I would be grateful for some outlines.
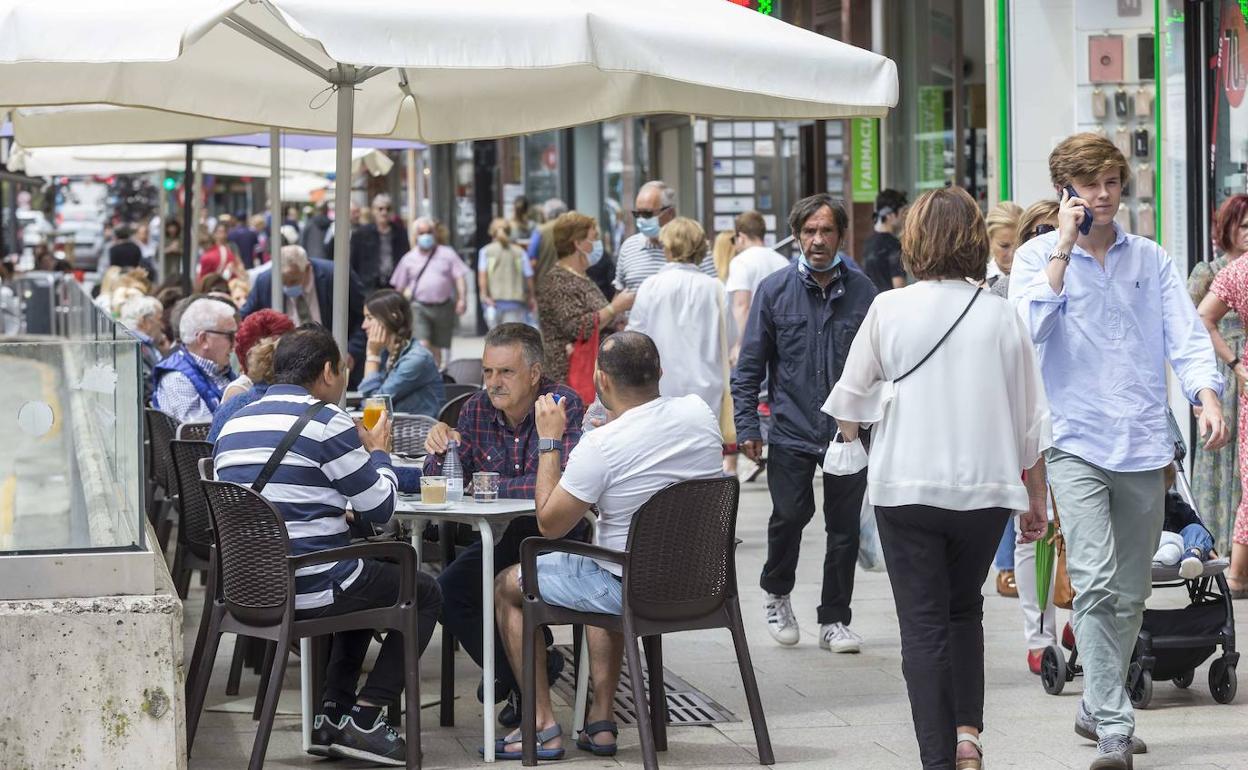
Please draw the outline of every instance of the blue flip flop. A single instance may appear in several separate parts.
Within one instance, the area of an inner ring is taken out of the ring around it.
[[[587,725],[581,733],[576,742],[577,749],[590,752],[596,756],[614,756],[617,752],[617,743],[605,744],[597,744],[590,740],[591,737],[602,732],[610,732],[613,737],[618,737],[618,728],[615,722],[608,720],[601,720]]]
[[[546,761],[564,759],[565,751],[564,747],[552,748],[545,748],[543,744],[563,735],[560,725],[556,724],[548,728],[538,732],[536,736],[537,744],[536,759]],[[506,751],[505,747],[509,744],[517,744],[522,742],[517,734],[516,737],[508,736],[497,740],[495,747],[495,758],[499,760],[523,760],[523,750]],[[485,753],[484,747],[480,747],[479,752],[483,757]]]

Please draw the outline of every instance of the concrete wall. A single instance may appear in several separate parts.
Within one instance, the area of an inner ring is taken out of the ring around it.
[[[144,768],[186,768],[182,623],[182,606],[173,590],[162,558],[152,556],[158,589],[156,595],[0,602],[0,648],[3,652],[3,687],[0,691],[0,769],[13,770]]]

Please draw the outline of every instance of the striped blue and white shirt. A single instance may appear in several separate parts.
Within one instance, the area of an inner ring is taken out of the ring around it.
[[[304,428],[261,493],[284,517],[293,556],[349,545],[351,538],[344,510],[349,503],[357,521],[380,524],[389,520],[395,508],[397,484],[389,456],[381,451],[370,453],[362,446],[354,420],[336,405],[325,405]],[[240,410],[225,424],[214,447],[214,465],[218,479],[249,486],[255,482],[274,450],[297,419],[315,400],[304,387],[289,385],[272,385],[264,397]],[[302,568],[296,572],[296,610],[309,609],[333,604],[335,583],[341,590],[350,586],[362,571],[362,562],[358,559]]]

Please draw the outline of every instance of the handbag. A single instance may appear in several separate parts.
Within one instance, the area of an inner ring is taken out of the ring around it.
[[[722,443],[728,447],[737,444],[737,435],[734,418],[734,407],[730,387],[731,375],[728,361],[729,356],[725,316],[726,312],[722,292],[719,297],[719,315],[720,351],[723,379],[723,387],[720,400],[719,421]]]
[[[592,314],[593,333],[588,336],[578,333],[578,339],[573,342],[573,349],[569,357],[568,372],[566,382],[580,397],[585,404],[592,403],[596,397],[596,390],[593,377],[596,366],[596,357],[599,345],[600,334],[598,314],[595,310]]]
[[[1066,550],[1055,500],[1053,498],[1054,529],[1050,539],[1055,547],[1055,562],[1054,584],[1052,593],[1054,606],[1069,610],[1073,608],[1074,592],[1067,569]]]

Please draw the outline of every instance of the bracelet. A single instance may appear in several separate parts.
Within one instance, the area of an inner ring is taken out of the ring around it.
[[[1241,360],[1239,357],[1235,357],[1232,361],[1228,363],[1228,367],[1233,370],[1240,364]]]
[[[1056,250],[1048,255],[1048,261],[1061,260],[1069,264],[1071,257],[1070,253],[1059,250]]]
[[[366,356],[366,363],[375,363],[380,364],[382,359],[378,356]]]

